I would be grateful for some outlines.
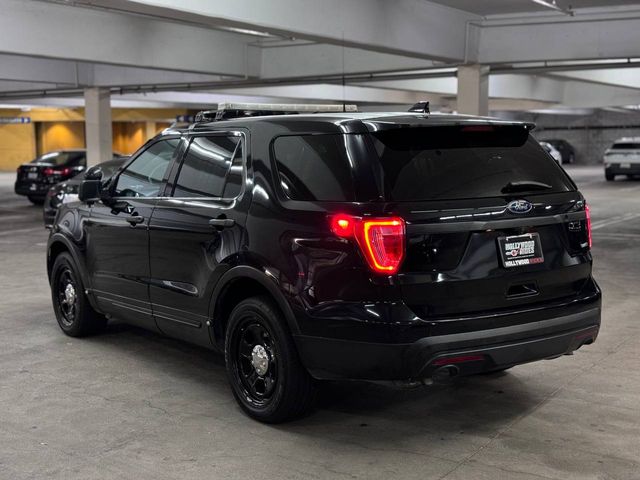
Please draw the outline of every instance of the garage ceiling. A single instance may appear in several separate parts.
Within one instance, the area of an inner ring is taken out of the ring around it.
[[[207,106],[227,97],[248,101],[348,101],[371,106],[398,106],[424,99],[444,108],[455,108],[458,65],[476,63],[491,67],[490,98],[504,108],[527,109],[532,105],[594,108],[640,104],[640,84],[634,79],[640,68],[640,0],[557,0],[559,6],[576,10],[573,17],[557,14],[529,0],[327,0],[237,0],[230,2],[155,0],[0,0],[0,104],[81,104],[86,87],[110,88],[113,102],[133,102],[172,106]]]
[[[535,3],[531,0],[429,0],[429,1],[482,16],[520,13],[543,12],[550,12],[549,8],[540,5]],[[562,8],[571,8],[573,9],[599,7],[610,7],[619,6],[638,5],[638,0],[557,0],[557,5]]]

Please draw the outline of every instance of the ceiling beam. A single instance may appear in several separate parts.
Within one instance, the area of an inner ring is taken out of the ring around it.
[[[133,15],[45,2],[18,0],[0,0],[0,53],[148,68],[245,77],[259,74],[259,52],[246,46],[252,37]]]
[[[173,0],[75,0],[74,4],[83,4],[108,8],[214,27],[236,28],[270,33],[288,38],[302,39],[418,58],[451,61],[462,61],[465,55],[465,33],[468,21],[479,20],[479,16],[422,0],[321,0],[236,0],[232,1],[182,0],[178,3]]]
[[[614,58],[630,58],[638,56],[640,9],[635,7],[577,10],[574,17],[551,17],[546,14],[531,14],[512,19],[498,18],[484,20],[480,23],[478,63],[487,64],[539,61],[607,59]]]
[[[384,72],[431,68],[437,65],[434,61],[365,50],[328,44],[306,43],[289,45],[281,44],[275,47],[261,47],[261,72],[260,77],[266,79],[271,78],[316,76]]]

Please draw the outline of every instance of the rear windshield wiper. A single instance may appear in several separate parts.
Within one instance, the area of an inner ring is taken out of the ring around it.
[[[501,190],[502,193],[508,193],[528,191],[543,190],[548,190],[554,188],[550,185],[545,183],[533,181],[518,181],[516,182],[510,182],[505,185]]]

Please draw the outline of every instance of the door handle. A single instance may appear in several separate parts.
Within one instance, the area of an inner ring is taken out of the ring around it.
[[[210,219],[208,224],[212,227],[221,228],[229,228],[235,225],[235,221],[234,219],[226,218],[217,218],[215,219]]]
[[[127,217],[126,220],[131,226],[134,226],[143,222],[144,221],[144,217],[142,216],[137,216],[134,215]]]

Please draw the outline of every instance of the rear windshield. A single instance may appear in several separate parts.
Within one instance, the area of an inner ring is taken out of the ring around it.
[[[635,143],[628,142],[624,143],[615,143],[612,147],[613,150],[635,150],[640,149],[640,143]]]
[[[39,156],[30,163],[44,163],[59,166],[71,164],[73,166],[81,164],[84,159],[86,155],[85,152],[52,152]]]
[[[371,134],[381,165],[386,200],[412,201],[493,197],[505,195],[507,184],[544,184],[544,190],[534,188],[530,191],[521,188],[518,193],[544,193],[569,191],[575,188],[551,157],[529,135],[527,129],[521,126],[456,126],[449,127],[405,128],[379,131]]]

